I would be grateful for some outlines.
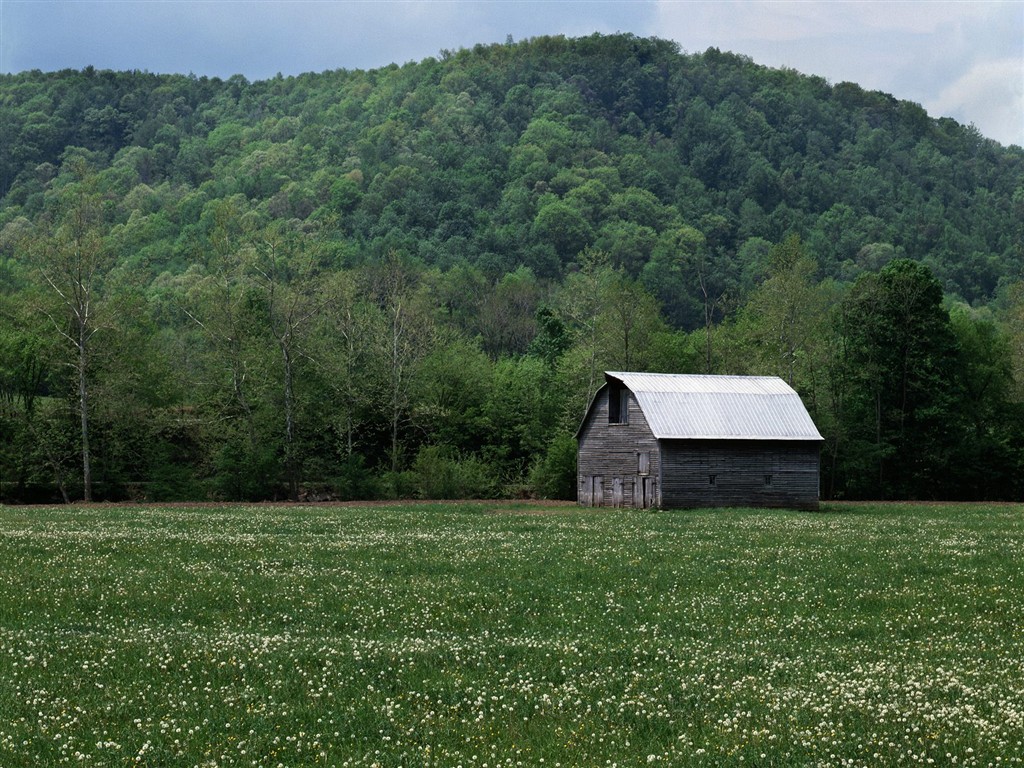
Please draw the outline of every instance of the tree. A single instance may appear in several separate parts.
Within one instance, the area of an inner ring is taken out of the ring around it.
[[[532,234],[535,241],[551,244],[562,261],[569,261],[588,246],[593,238],[592,228],[580,211],[563,201],[555,200],[542,207],[538,212],[532,227]]]
[[[417,426],[423,430],[431,443],[445,446],[463,455],[477,451],[489,441],[492,429],[485,407],[491,394],[491,382],[494,365],[475,340],[469,340],[450,329],[438,331],[434,349],[422,361],[418,367],[415,385],[416,394]]]
[[[805,252],[798,235],[791,235],[782,243],[772,248],[769,258],[769,272],[767,278],[755,289],[742,309],[741,324],[744,328],[746,340],[758,359],[755,368],[761,373],[781,376],[793,387],[807,382],[797,380],[801,361],[806,358],[807,346],[820,337],[825,308],[824,299],[813,280],[818,265]]]
[[[337,397],[332,404],[333,419],[341,436],[341,450],[347,461],[352,461],[356,445],[356,434],[360,421],[360,414],[369,406],[369,392],[364,374],[372,368],[375,338],[379,336],[380,316],[378,308],[364,296],[354,273],[345,271],[339,271],[327,277],[323,285],[324,295],[324,306],[319,318],[320,328],[313,338],[316,348],[310,358],[321,375],[322,385],[331,389]]]
[[[273,225],[253,235],[246,265],[249,277],[261,298],[266,322],[280,355],[284,425],[284,462],[290,498],[297,501],[301,471],[297,447],[296,379],[300,358],[307,354],[306,341],[314,320],[322,311],[324,304],[320,288],[319,239],[282,225]]]
[[[664,306],[669,320],[677,327],[689,330],[703,326],[705,338],[705,373],[713,373],[713,337],[715,326],[728,298],[722,277],[717,271],[709,253],[709,247],[704,235],[693,227],[685,225],[662,233],[651,260],[642,270],[641,281]]]
[[[397,253],[391,252],[380,266],[370,271],[370,292],[381,314],[381,323],[376,344],[377,352],[375,356],[381,368],[390,441],[389,455],[391,472],[397,474],[401,465],[401,430],[410,417],[413,388],[416,367],[432,348],[434,329],[433,318],[419,300],[417,292],[417,272]]]
[[[232,498],[259,498],[271,493],[277,480],[278,469],[273,444],[263,439],[264,420],[261,416],[269,355],[262,345],[265,318],[253,296],[245,258],[247,204],[239,197],[208,205],[209,232],[200,245],[206,257],[206,265],[193,265],[180,279],[180,308],[199,332],[199,365],[204,375],[197,383],[199,406],[216,426],[211,453],[219,492]]]
[[[569,386],[576,395],[571,419],[577,422],[583,418],[591,398],[599,386],[600,334],[601,317],[609,285],[615,278],[615,272],[610,266],[607,254],[601,251],[588,249],[578,256],[579,270],[566,278],[559,296],[559,310],[566,326],[573,336],[577,352],[575,358],[581,360],[581,369],[578,377],[571,379]]]
[[[34,320],[35,313],[27,301],[12,300],[0,295],[0,433],[3,446],[0,450],[0,498],[24,499],[27,491],[28,478],[33,470],[31,465],[33,429],[37,414],[37,404],[48,374],[49,345],[44,336],[39,333]]]
[[[557,316],[547,318],[544,326],[546,338],[539,337],[537,347],[556,345],[557,363],[557,388],[566,393],[561,423],[563,430],[574,430],[585,414],[593,395],[604,381],[601,374],[605,369],[644,370],[655,362],[654,346],[657,338],[665,329],[656,301],[641,284],[628,276],[623,269],[611,267],[606,252],[590,249],[579,257],[579,270],[567,277],[558,296]]]
[[[657,240],[657,234],[654,229],[633,222],[613,219],[602,225],[594,246],[609,253],[612,264],[624,268],[629,275],[635,277],[639,275],[643,267],[649,260]]]
[[[936,498],[948,492],[948,468],[952,451],[960,435],[956,376],[957,346],[947,313],[942,307],[942,289],[925,265],[897,258],[876,275],[867,275],[858,280],[845,303],[841,331],[845,338],[844,374],[849,387],[843,422],[848,439],[846,457],[840,462],[851,494],[886,498]]]
[[[598,322],[601,351],[601,358],[617,370],[646,370],[650,362],[650,348],[655,335],[664,330],[657,302],[638,282],[630,278],[620,270],[603,286],[602,309]]]
[[[495,358],[503,354],[519,355],[526,351],[536,332],[536,309],[541,293],[541,289],[531,269],[524,265],[507,274],[492,288],[487,290],[481,298],[478,310],[478,325],[484,350]]]
[[[83,499],[88,502],[93,500],[92,457],[90,442],[90,382],[94,337],[104,326],[100,295],[103,279],[112,264],[104,240],[102,200],[96,188],[96,180],[84,162],[76,161],[69,170],[73,179],[51,202],[51,206],[32,237],[23,245],[29,259],[36,264],[43,284],[50,291],[52,301],[41,307],[54,331],[71,353],[67,363],[75,374],[83,489]]]
[[[492,387],[485,409],[490,425],[490,438],[484,450],[485,456],[500,467],[506,477],[518,481],[525,477],[531,463],[544,452],[561,404],[561,392],[550,384],[550,372],[541,360],[529,357],[503,359],[494,365]]]
[[[1005,306],[1002,313],[1001,324],[1007,336],[1009,349],[1008,354],[1015,385],[1014,397],[1019,402],[1024,402],[1024,281],[1017,281],[1006,287],[1005,294]]]
[[[559,431],[551,439],[543,456],[535,462],[530,474],[530,480],[534,493],[543,498],[575,500],[577,491],[577,443],[575,437],[570,433]]]
[[[952,491],[957,497],[967,499],[1010,499],[1019,497],[1019,453],[1016,449],[1022,437],[1020,407],[1012,402],[1013,378],[1009,338],[985,314],[963,305],[956,305],[950,313],[951,326],[957,341],[958,356],[956,370],[961,397],[957,407],[962,415],[961,432],[950,469],[954,479]]]

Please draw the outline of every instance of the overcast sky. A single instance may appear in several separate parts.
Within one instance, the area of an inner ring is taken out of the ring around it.
[[[133,69],[226,77],[239,72],[251,80],[337,68],[364,69],[436,56],[441,50],[548,34],[573,36],[620,31],[675,40],[686,52],[700,52],[711,46],[751,56],[756,62],[823,76],[831,82],[852,81],[923,105],[932,116],[950,116],[1003,143],[1024,145],[1024,0],[855,0],[717,0],[277,0],[0,0],[0,72],[70,68]]]

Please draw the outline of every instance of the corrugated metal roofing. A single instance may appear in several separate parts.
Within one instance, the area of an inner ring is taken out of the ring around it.
[[[606,372],[606,377],[619,380],[633,393],[655,436],[662,439],[823,440],[796,391],[778,377],[632,373],[628,372]]]

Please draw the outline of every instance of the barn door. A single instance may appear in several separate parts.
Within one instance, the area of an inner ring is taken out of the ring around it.
[[[612,493],[612,503],[613,507],[618,508],[623,506],[624,495],[623,492],[623,483],[620,477],[613,478]]]
[[[637,507],[646,509],[654,506],[654,483],[653,478],[646,476],[637,477],[636,487],[637,491],[634,502]]]
[[[590,478],[591,482],[591,506],[599,507],[604,505],[603,490],[603,476],[599,476],[595,475]]]
[[[646,509],[653,506],[653,480],[650,474],[650,451],[641,451],[637,453],[638,462],[637,467],[637,474],[633,488],[633,507]]]
[[[581,478],[579,482],[578,495],[578,502],[583,506],[591,506],[592,504],[590,479],[588,478]]]

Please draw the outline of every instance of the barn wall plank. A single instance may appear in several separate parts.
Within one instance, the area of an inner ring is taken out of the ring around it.
[[[819,444],[814,442],[767,441],[677,441],[663,441],[662,451],[663,471],[662,506],[669,507],[727,506],[757,506],[817,509],[819,496]]]

